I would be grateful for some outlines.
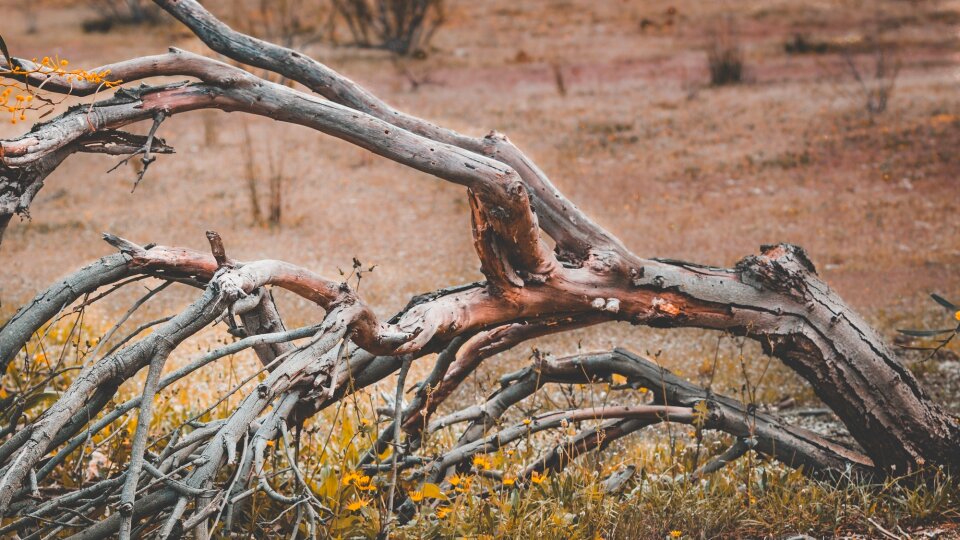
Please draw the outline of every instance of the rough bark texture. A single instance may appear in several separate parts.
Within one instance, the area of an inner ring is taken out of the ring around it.
[[[371,471],[403,470],[414,477],[442,478],[473,455],[507,445],[529,431],[551,430],[569,421],[606,420],[532,462],[524,473],[562,468],[570,459],[660,421],[688,423],[737,436],[737,445],[695,475],[706,474],[751,449],[818,476],[880,477],[912,472],[927,464],[960,470],[960,426],[931,399],[882,339],[821,280],[803,249],[789,245],[767,246],[728,269],[637,256],[568,201],[524,154],[502,134],[468,137],[395,110],[348,79],[303,54],[235,32],[193,0],[155,0],[214,50],[242,64],[275,72],[308,88],[304,92],[266,81],[240,68],[181,50],[115,63],[108,68],[127,83],[178,74],[198,81],[120,89],[113,97],[76,107],[14,139],[0,141],[0,235],[15,213],[25,214],[47,175],[74,152],[148,154],[172,151],[153,133],[168,116],[205,108],[244,112],[306,126],[467,189],[475,249],[486,280],[420,295],[388,321],[379,319],[348,286],[290,263],[273,260],[245,262],[228,259],[220,237],[210,232],[212,254],[161,246],[144,247],[107,234],[106,240],[120,251],[74,273],[38,295],[0,329],[0,365],[4,370],[33,335],[62,311],[101,288],[124,286],[129,278],[152,276],[203,288],[201,297],[183,312],[155,324],[155,332],[138,340],[135,334],[83,370],[60,400],[32,422],[16,418],[0,439],[0,515],[15,517],[0,533],[15,531],[76,532],[76,538],[131,537],[144,517],[162,538],[196,527],[203,534],[222,512],[229,516],[242,494],[263,489],[274,501],[305,501],[309,513],[323,510],[311,501],[309,487],[294,473],[301,499],[278,494],[261,475],[269,441],[281,438],[287,428],[422,357],[439,352],[432,372],[414,393],[362,462]],[[747,336],[801,375],[844,423],[866,456],[758,411],[755,407],[692,385],[642,358],[621,350],[541,362],[503,379],[502,388],[484,403],[433,420],[441,405],[485,359],[533,338],[610,321],[622,321],[661,328],[695,327]],[[81,442],[132,409],[148,421],[153,394],[205,364],[251,346],[268,375],[230,416],[195,429],[157,456],[145,451],[146,431],[138,429],[128,475],[93,484],[80,496],[65,495],[50,501],[33,501],[30,483],[43,480]],[[544,413],[529,425],[500,426],[506,411],[550,383],[607,384],[615,373],[654,391],[655,402]],[[163,361],[185,339],[220,318],[243,340],[196,359],[189,367],[160,378]],[[319,305],[327,314],[319,326],[287,332],[269,289],[279,286]],[[416,454],[424,431],[469,422],[455,447],[433,459]],[[150,365],[145,395],[105,414],[104,409],[120,384]],[[118,512],[87,528],[77,515],[122,493]],[[398,438],[398,425],[406,438],[392,464],[375,464],[373,458]],[[153,118],[151,136],[137,137],[119,130],[132,123]],[[51,75],[44,90],[69,93],[71,84]],[[72,93],[87,96],[96,89],[78,84]],[[703,419],[695,411],[702,403],[710,413]]]

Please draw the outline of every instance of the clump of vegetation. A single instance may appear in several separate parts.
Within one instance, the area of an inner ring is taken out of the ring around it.
[[[868,52],[858,57],[849,52],[844,52],[843,59],[847,74],[856,83],[864,109],[872,120],[877,115],[885,112],[892,96],[901,65],[896,56],[894,46],[882,43],[876,35],[867,38]]]
[[[255,225],[262,226],[279,227],[282,221],[283,195],[285,187],[290,183],[283,170],[283,160],[275,156],[273,151],[269,149],[266,151],[268,164],[268,189],[266,197],[266,213],[262,208],[264,204],[261,190],[258,186],[261,175],[252,151],[245,152],[245,178],[251,209],[252,220]],[[249,128],[245,125],[244,130],[245,140],[247,148],[251,149],[255,147],[249,132]]]
[[[253,0],[254,3],[237,1],[234,8],[235,26],[242,29],[245,33],[292,48],[302,48],[332,37],[335,11],[330,2],[324,1],[319,2],[310,0]]]
[[[788,54],[824,54],[828,52],[829,48],[828,43],[819,41],[813,41],[804,34],[800,33],[795,33],[792,39],[788,41],[784,44],[784,51]]]
[[[724,27],[713,31],[707,51],[707,57],[710,74],[710,81],[713,86],[719,86],[743,83],[744,73],[744,54],[736,31],[729,19]]]
[[[87,0],[88,5],[98,15],[94,18],[83,22],[82,27],[85,33],[107,33],[117,26],[130,25],[155,24],[161,20],[162,10],[149,0]]]
[[[487,486],[486,497],[460,494],[453,499],[421,503],[416,521],[398,531],[400,538],[444,537],[481,537],[484,533],[496,538],[534,537],[548,539],[585,538],[625,539],[644,538],[703,538],[783,537],[794,533],[826,538],[856,531],[900,530],[960,517],[960,483],[944,472],[934,472],[931,482],[919,485],[893,481],[876,485],[838,484],[813,480],[773,462],[744,458],[701,482],[686,481],[682,467],[671,461],[670,445],[633,443],[623,449],[623,454],[643,453],[643,464],[617,492],[609,492],[606,471],[613,469],[620,456],[609,456],[599,469],[592,464],[579,465],[530,486],[524,490],[479,476],[466,477]],[[693,445],[678,444],[673,451],[688,458],[693,452]]]
[[[445,21],[443,0],[334,0],[334,7],[346,22],[356,45],[364,47],[385,49],[401,56],[424,56],[427,48],[435,32]]]
[[[697,480],[689,473],[730,446],[732,438],[672,423],[645,430],[634,438],[615,441],[603,454],[583,455],[560,471],[535,472],[525,479],[519,471],[546,445],[566,439],[578,431],[572,424],[552,435],[532,436],[516,444],[477,455],[441,484],[400,475],[397,495],[411,504],[410,520],[402,525],[388,518],[390,479],[368,470],[390,464],[391,448],[377,455],[373,464],[361,463],[391,419],[376,389],[356,392],[341,405],[284,432],[280,438],[266,443],[277,452],[262,464],[262,489],[238,492],[213,525],[218,533],[257,537],[296,532],[307,537],[376,537],[389,528],[392,539],[452,537],[485,538],[534,537],[548,539],[585,538],[722,538],[759,537],[792,533],[817,537],[867,531],[904,531],[960,519],[960,481],[943,470],[919,471],[911,476],[868,485],[841,478],[837,481],[818,480],[752,452]],[[10,366],[0,386],[0,427],[9,429],[21,416],[34,417],[46,409],[70,384],[82,364],[155,327],[156,320],[122,331],[88,313],[95,297],[42,329]],[[158,405],[150,430],[160,452],[225,417],[265,375],[248,352],[200,369],[195,378],[174,382]],[[139,396],[137,385],[125,385],[116,398],[117,407],[101,412],[95,420],[110,426],[80,443],[84,451],[58,453],[52,461],[58,468],[40,468],[40,477],[55,474],[62,493],[84,488],[124,472],[137,426],[137,411],[128,404]],[[424,441],[425,448],[441,449],[457,440],[455,429],[439,430]],[[583,399],[581,387],[558,388],[550,400]],[[302,487],[292,484],[283,474],[293,466],[302,479]],[[209,351],[210,345],[197,344],[198,350]]]

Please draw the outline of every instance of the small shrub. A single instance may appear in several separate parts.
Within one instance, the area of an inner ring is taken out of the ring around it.
[[[160,21],[162,10],[148,0],[88,0],[88,5],[97,13],[97,17],[82,22],[82,30],[87,33],[106,33],[118,26],[127,25],[155,24]]]
[[[900,63],[895,54],[894,46],[882,44],[876,36],[872,36],[866,40],[871,51],[857,57],[847,51],[842,55],[847,74],[856,82],[864,108],[871,119],[875,116],[885,111],[892,96],[900,68]]]
[[[788,54],[824,54],[828,52],[830,46],[825,42],[813,41],[808,38],[802,33],[796,33],[791,40],[784,43],[784,51]]]
[[[261,200],[262,196],[258,186],[260,174],[252,152],[245,152],[245,178],[251,209],[251,217],[254,225],[259,226],[279,227],[282,222],[283,192],[288,182],[283,170],[282,160],[275,159],[273,150],[268,149],[267,153],[269,174],[267,175],[268,181],[268,191],[266,199],[267,211],[267,216],[264,220]],[[254,148],[248,127],[244,126],[245,141],[247,148]]]
[[[743,82],[744,72],[744,55],[737,36],[732,24],[728,22],[724,29],[713,32],[707,53],[711,84],[717,86],[736,84]]]
[[[244,32],[290,48],[300,49],[329,38],[332,32],[334,10],[329,2],[310,0],[258,0],[251,3],[238,0],[234,7],[234,24]]]
[[[444,0],[334,0],[335,9],[344,19],[356,44],[361,47],[382,48],[402,56],[413,55],[422,57],[435,32],[444,21]]]

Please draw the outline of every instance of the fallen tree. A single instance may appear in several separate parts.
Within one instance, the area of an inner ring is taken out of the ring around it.
[[[639,257],[565,198],[537,166],[501,133],[472,138],[397,111],[348,79],[303,54],[233,31],[193,0],[155,0],[211,48],[238,63],[272,72],[304,85],[308,92],[269,82],[241,68],[176,49],[95,69],[125,83],[144,82],[73,108],[17,138],[0,141],[0,236],[14,214],[25,214],[47,176],[75,152],[141,156],[145,171],[158,154],[172,151],[156,133],[171,116],[207,108],[241,112],[306,126],[466,189],[471,213],[474,245],[485,280],[422,294],[389,320],[380,319],[347,284],[325,278],[287,261],[232,261],[218,235],[209,233],[211,253],[135,243],[106,234],[118,253],[100,259],[41,292],[0,328],[0,373],[31,338],[69,305],[104,296],[145,276],[198,287],[202,292],[185,311],[149,324],[154,332],[138,339],[139,330],[84,367],[64,393],[37,418],[25,419],[15,396],[2,400],[10,422],[0,433],[0,533],[37,537],[70,532],[75,539],[153,535],[165,539],[192,530],[200,538],[255,491],[302,510],[312,524],[327,512],[302,479],[292,455],[284,455],[297,495],[279,494],[264,473],[264,460],[292,426],[399,371],[401,380],[392,421],[362,462],[368,472],[391,476],[389,508],[409,515],[410,505],[395,489],[397,474],[440,482],[478,453],[490,452],[530,434],[588,420],[603,420],[529,464],[519,481],[548,469],[557,470],[576,457],[661,421],[679,422],[736,436],[734,448],[692,475],[706,474],[751,449],[817,476],[871,478],[909,474],[932,464],[956,471],[960,465],[960,424],[930,399],[917,380],[882,339],[821,280],[804,250],[792,245],[772,245],[728,268]],[[749,338],[803,377],[861,446],[854,450],[674,376],[651,361],[621,350],[539,362],[502,379],[500,390],[483,403],[434,420],[434,413],[485,359],[533,338],[612,321],[663,328],[690,327],[715,330]],[[152,451],[149,428],[157,393],[203,366],[247,347],[256,351],[266,375],[227,418],[178,429],[160,452]],[[138,415],[129,460],[122,473],[71,493],[47,497],[42,487],[55,469],[86,440],[132,410]],[[628,386],[651,388],[653,402],[547,412],[519,425],[502,426],[503,413],[549,384],[607,384],[624,376]],[[103,82],[79,80],[21,59],[7,58],[3,76],[55,93],[95,97]],[[183,341],[216,321],[226,321],[239,340],[163,377],[165,361]],[[327,315],[315,326],[287,331],[268,290],[280,287],[319,305]],[[417,454],[425,432],[467,422],[457,445],[434,457]],[[412,361],[435,357],[434,368],[405,405],[399,393]],[[107,410],[120,384],[147,369],[142,396]],[[147,137],[124,132],[123,127],[146,119],[154,122]],[[150,85],[145,81],[158,77],[187,76],[190,82]],[[388,448],[396,450],[385,463],[373,458]]]

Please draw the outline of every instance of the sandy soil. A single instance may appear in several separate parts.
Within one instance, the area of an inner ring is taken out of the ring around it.
[[[614,0],[464,1],[449,1],[449,17],[426,60],[406,61],[402,70],[384,53],[318,44],[308,51],[402,109],[465,132],[480,135],[494,128],[509,135],[550,175],[563,192],[640,254],[728,266],[767,243],[790,242],[805,246],[827,282],[889,334],[896,325],[942,316],[925,296],[929,290],[960,298],[960,249],[958,43],[960,2],[678,1],[668,6],[662,2]],[[51,177],[32,208],[33,220],[13,223],[0,250],[0,295],[4,315],[57,277],[111,250],[98,236],[105,230],[137,241],[206,248],[204,230],[219,230],[236,259],[281,258],[333,276],[355,257],[378,268],[363,281],[363,295],[385,315],[403,306],[412,294],[480,278],[469,235],[469,219],[463,191],[308,130],[238,115],[203,113],[172,117],[159,132],[178,152],[160,158],[132,195],[133,171],[125,167],[109,175],[110,158],[77,155]],[[39,33],[26,35],[15,11],[4,17],[0,30],[15,56],[59,55],[82,67],[164,50],[168,44],[203,52],[201,44],[176,26],[119,30],[103,35],[81,34],[78,21],[91,15],[87,8],[67,7],[42,10]],[[788,55],[783,46],[796,32],[845,50],[863,50],[867,19],[879,13],[902,66],[888,110],[871,121],[863,110],[863,96],[844,70],[840,54]],[[736,86],[709,88],[705,51],[711,32],[725,19],[734,23],[745,51],[748,82]],[[247,154],[254,158],[261,192],[266,192],[271,159],[285,178],[283,225],[274,229],[253,225],[245,179]],[[657,333],[613,326],[608,330],[574,335],[586,347],[620,344],[654,350],[696,335],[688,332]],[[309,320],[315,312],[289,298],[284,308],[294,321]],[[208,2],[217,14],[229,13],[231,2]],[[2,126],[0,137],[21,133],[23,126]],[[179,305],[189,300],[185,293],[166,301]],[[253,145],[246,145],[243,129],[250,129]]]

